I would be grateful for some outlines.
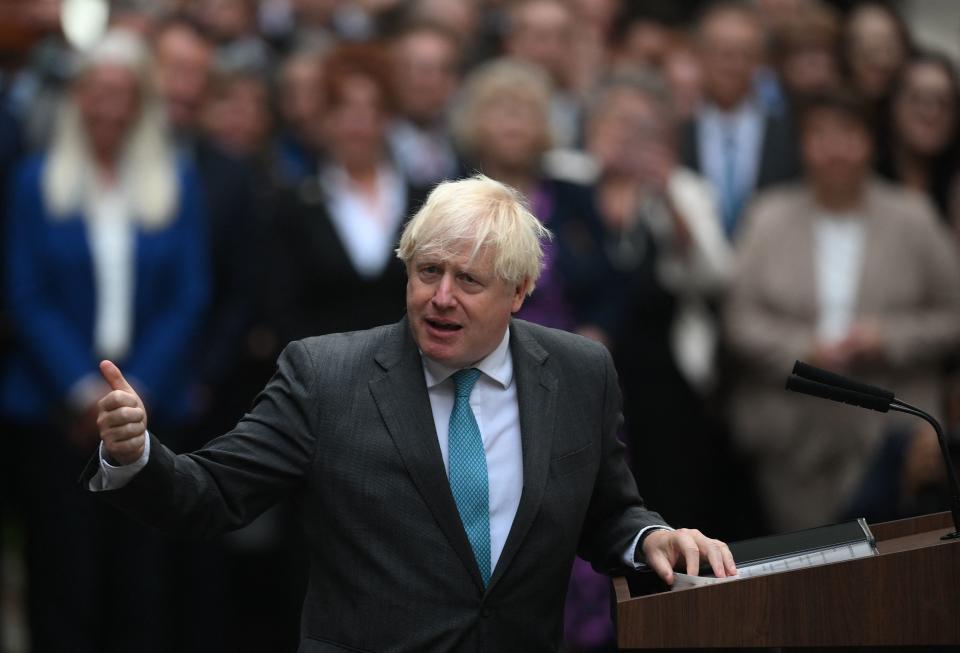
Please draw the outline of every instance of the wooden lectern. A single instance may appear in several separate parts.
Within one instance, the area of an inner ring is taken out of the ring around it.
[[[741,647],[897,646],[960,645],[960,539],[945,541],[939,537],[953,530],[949,512],[871,525],[879,555],[701,587],[642,595],[640,575],[614,578],[618,645],[623,649]]]

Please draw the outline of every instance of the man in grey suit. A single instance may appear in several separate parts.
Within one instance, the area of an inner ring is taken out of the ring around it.
[[[398,323],[362,332],[324,336],[291,343],[280,357],[276,374],[235,428],[194,453],[176,456],[146,431],[146,410],[115,365],[105,360],[100,368],[113,389],[100,403],[101,452],[84,473],[84,482],[120,508],[163,530],[205,536],[242,526],[284,496],[295,498],[308,543],[312,569],[302,615],[300,651],[550,651],[560,646],[564,597],[573,559],[579,553],[603,571],[644,561],[669,583],[679,562],[692,574],[707,560],[718,577],[736,572],[727,546],[694,530],[672,530],[642,503],[616,436],[620,423],[620,393],[610,356],[603,347],[586,339],[510,318],[533,287],[542,266],[541,238],[548,234],[511,188],[482,177],[439,185],[405,229],[397,252],[408,268],[407,316]]]

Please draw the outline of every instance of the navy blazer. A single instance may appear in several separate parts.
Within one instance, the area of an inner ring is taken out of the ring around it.
[[[85,376],[97,372],[98,356],[93,349],[96,291],[85,220],[79,214],[55,220],[43,202],[41,184],[46,158],[42,156],[27,159],[16,172],[10,190],[5,259],[8,302],[17,344],[0,376],[0,412],[9,417],[31,423],[44,422],[62,405],[74,384]],[[177,213],[167,228],[147,231],[137,228],[135,239],[135,278],[133,332],[130,350],[124,360],[117,361],[129,379],[137,379],[152,416],[164,421],[177,421],[187,415],[191,370],[191,354],[208,299],[209,284],[200,191],[194,170],[182,165],[178,171],[180,191]]]

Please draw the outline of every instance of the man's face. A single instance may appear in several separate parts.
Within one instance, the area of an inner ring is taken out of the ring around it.
[[[507,39],[506,48],[509,54],[523,60],[531,62],[543,67],[560,87],[564,86],[570,73],[571,65],[572,42],[574,33],[573,19],[564,4],[550,1],[524,4],[514,17],[516,24]]]
[[[394,51],[396,90],[403,112],[417,123],[425,124],[438,119],[442,116],[457,86],[457,63],[458,53],[454,44],[439,34],[423,31],[407,35],[396,44]]]
[[[754,76],[763,57],[763,42],[760,27],[746,15],[733,11],[725,11],[712,16],[702,28],[700,47],[701,64],[703,71],[704,91],[709,98],[723,109],[734,108],[750,94]]]
[[[155,81],[166,105],[169,120],[175,129],[188,131],[196,128],[208,84],[211,61],[211,50],[209,45],[190,31],[182,28],[171,28],[158,37],[155,47]]]
[[[511,314],[521,308],[528,284],[513,286],[494,275],[493,268],[493,251],[485,247],[471,262],[468,248],[464,247],[455,255],[417,255],[409,264],[406,300],[408,317],[414,339],[424,355],[449,367],[462,368],[472,365],[493,351],[501,341],[508,326]]]

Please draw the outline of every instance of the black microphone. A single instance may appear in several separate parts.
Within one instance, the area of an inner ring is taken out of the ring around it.
[[[794,364],[792,373],[800,377],[816,382],[865,394],[881,397],[891,402],[896,398],[893,392],[844,377],[840,375],[808,364],[798,360]]]
[[[788,376],[785,389],[817,397],[883,412],[894,411],[912,415],[927,421],[934,429],[936,433],[951,490],[951,510],[954,526],[954,531],[943,536],[943,540],[960,538],[960,486],[945,435],[939,422],[926,412],[899,399],[892,392],[845,378],[839,375],[796,361],[793,375]]]
[[[842,387],[838,387],[815,381],[792,374],[786,381],[786,389],[820,398],[836,401],[881,412],[889,412],[892,398],[887,398]]]

